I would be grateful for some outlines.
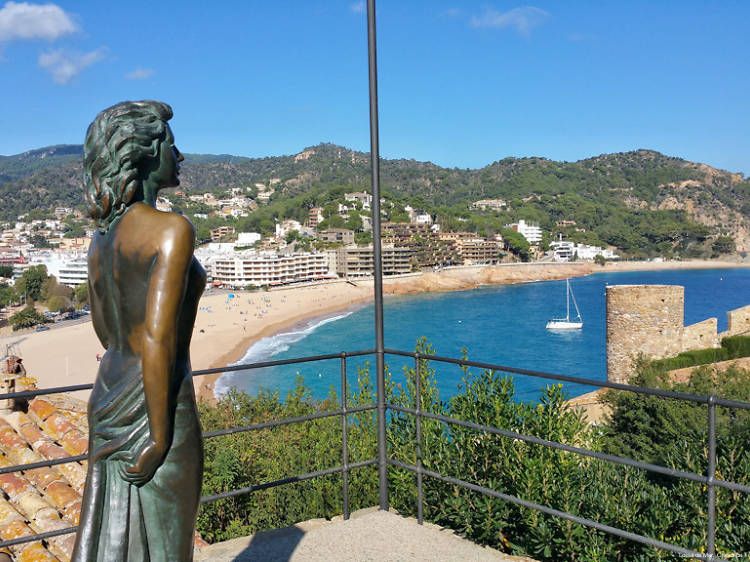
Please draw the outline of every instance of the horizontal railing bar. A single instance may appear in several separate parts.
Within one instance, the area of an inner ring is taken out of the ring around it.
[[[750,487],[731,482],[726,482],[714,479],[710,481],[708,477],[689,472],[681,471],[662,466],[581,448],[501,429],[423,411],[418,412],[414,409],[388,404],[388,408],[398,411],[457,425],[480,431],[491,433],[568,452],[654,472],[674,477],[687,479],[697,482],[724,487],[743,492],[750,493]]]
[[[366,460],[355,463],[351,463],[346,466],[340,466],[321,470],[252,486],[201,498],[201,504],[208,503],[232,497],[279,486],[291,483],[298,482],[341,472],[345,470],[351,470],[377,464],[377,459]]]
[[[481,486],[450,477],[422,468],[421,473],[436,479],[494,497],[553,516],[561,518],[614,535],[650,546],[677,553],[687,557],[703,559],[705,555],[644,536],[629,532],[564,512]],[[416,473],[421,471],[418,467],[390,458],[387,463]],[[712,560],[727,562],[719,557]]]
[[[356,413],[376,409],[376,405],[367,405],[353,408],[349,408],[345,411],[341,409],[333,411],[307,415],[298,417],[259,423],[247,426],[212,431],[203,433],[203,438],[212,438],[218,436],[227,435],[236,433],[268,428],[300,422]]]
[[[329,354],[271,361],[221,367],[217,368],[199,370],[191,372],[193,377],[209,374],[255,369],[267,367],[278,366],[334,359],[339,359],[343,353],[348,357],[371,355],[375,353],[375,350],[362,350],[351,352],[342,352],[334,354]],[[36,396],[93,389],[93,383],[75,385],[49,388],[45,389],[36,389],[0,394],[0,400],[4,399],[19,398],[30,398]]]
[[[438,356],[426,355],[389,349],[385,349],[385,354],[397,355],[464,366],[525,375],[541,378],[614,389],[669,398],[677,399],[707,404],[711,402],[728,407],[744,409],[750,409],[750,403],[725,399],[717,397],[702,396],[624,384],[549,373],[486,363]]]
[[[192,376],[196,376],[244,370],[248,370],[261,368],[319,361],[335,359],[340,359],[342,354],[345,353],[347,357],[370,355],[374,354],[376,350],[362,350],[364,351],[346,352],[341,352],[333,354],[327,354],[321,355],[270,361],[252,363],[193,371]]]
[[[203,439],[208,438],[235,433],[266,428],[323,418],[347,414],[347,415],[376,409],[376,405],[366,405],[343,410],[339,410],[286,419],[267,422],[236,428],[232,428],[203,433]],[[53,459],[20,465],[16,465],[0,468],[0,475],[4,474],[74,462],[80,462],[88,459],[88,454],[57,459]]]
[[[610,382],[530,370],[482,362],[456,359],[439,356],[427,356],[415,353],[391,349],[385,349],[386,354],[423,359],[446,363],[525,375],[534,377],[613,389],[708,404],[711,400],[718,405],[731,408],[750,409],[750,403],[717,397],[701,396]],[[330,354],[229,366],[193,371],[192,376],[229,372],[326,360],[340,358],[343,353],[348,357],[370,355],[374,354],[376,350],[359,351]],[[30,390],[0,394],[0,400],[14,398],[29,398],[33,396],[92,389],[93,383],[79,385]]]
[[[318,477],[377,464],[377,459],[372,459],[367,461],[363,461],[346,465],[309,473],[297,476],[266,483],[238,490],[201,498],[201,503],[208,503],[222,499],[278,486],[290,483],[307,480]],[[66,534],[77,532],[78,526],[52,531],[8,540],[0,542],[0,548],[13,546],[19,544],[43,540]]]
[[[23,398],[31,398],[35,396],[53,394],[83,390],[87,390],[93,388],[93,383],[86,383],[88,384],[75,385],[42,389],[36,389],[0,394],[0,399]]]
[[[10,539],[0,542],[0,548],[3,548],[25,543],[44,540],[55,537],[76,532],[79,527],[75,526],[51,531],[14,539]]]
[[[88,459],[88,455],[86,454],[81,455],[56,459],[45,460],[27,464],[11,466],[0,468],[0,475],[5,474],[33,469],[53,466],[57,465],[83,461]]]
[[[750,493],[750,486],[739,484],[734,482],[726,481],[718,479],[712,479],[714,480],[709,480],[709,484],[712,484],[716,486],[739,492]]]

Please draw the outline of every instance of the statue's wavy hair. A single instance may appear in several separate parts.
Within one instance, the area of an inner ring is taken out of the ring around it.
[[[160,155],[160,144],[167,136],[167,122],[173,115],[171,107],[165,103],[153,101],[128,101],[119,103],[100,112],[88,128],[84,145],[83,175],[89,214],[96,222],[98,229],[102,232],[106,232],[114,220],[125,212],[129,205],[144,198],[143,181],[158,162]]]

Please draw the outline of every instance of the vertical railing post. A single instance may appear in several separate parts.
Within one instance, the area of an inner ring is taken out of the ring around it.
[[[423,501],[422,446],[421,417],[421,371],[420,356],[417,352],[415,355],[415,408],[416,412],[415,427],[416,449],[417,483],[417,517],[419,525],[423,524]]]
[[[341,352],[341,408],[343,412],[342,417],[342,460],[343,470],[342,475],[343,493],[343,516],[344,520],[348,520],[350,515],[348,488],[348,477],[349,473],[348,462],[348,424],[347,407],[348,401],[347,397],[348,393],[346,377],[347,373],[346,362],[346,352]]]
[[[708,465],[707,476],[708,480],[707,485],[708,505],[707,510],[707,546],[706,553],[708,557],[707,560],[713,560],[715,553],[715,520],[716,498],[715,478],[716,468],[716,414],[715,395],[710,395],[708,403]]]
[[[387,465],[386,423],[385,379],[383,309],[380,196],[378,111],[376,26],[375,21],[375,0],[367,0],[368,48],[370,127],[371,161],[372,213],[373,241],[373,258],[376,358],[378,449],[379,481],[379,502],[381,510],[389,510],[388,496]]]

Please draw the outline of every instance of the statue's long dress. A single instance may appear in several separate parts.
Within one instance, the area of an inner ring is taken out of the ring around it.
[[[140,487],[128,483],[121,476],[133,455],[150,436],[139,357],[108,353],[102,361],[98,378],[89,402],[90,459],[76,555],[73,562],[115,561],[144,562],[191,561],[193,553],[193,530],[199,502],[203,458],[201,434],[191,376],[181,376],[174,382],[179,385],[173,442],[164,462],[157,470],[152,480]]]

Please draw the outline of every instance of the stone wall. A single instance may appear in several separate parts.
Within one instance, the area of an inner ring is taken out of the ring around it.
[[[661,358],[675,355],[680,352],[683,327],[684,309],[684,287],[669,285],[617,285],[606,287],[606,315],[607,380],[614,382],[626,382],[633,372],[634,360],[641,354],[655,358]]]
[[[727,312],[728,320],[728,330],[721,336],[738,335],[746,335],[750,334],[750,305]]]
[[[703,349],[714,347],[720,347],[720,339],[718,336],[718,320],[715,318],[711,318],[683,328],[682,336],[682,340],[680,352],[688,350]]]
[[[719,334],[717,330],[718,323],[716,318],[711,318],[689,326],[684,326],[684,287],[673,285],[613,285],[606,288],[607,305],[606,320],[607,380],[614,382],[627,382],[634,371],[634,361],[640,355],[653,359],[672,357],[684,351],[720,346],[721,338],[732,335],[750,335],[750,305],[728,312],[728,330]]]

